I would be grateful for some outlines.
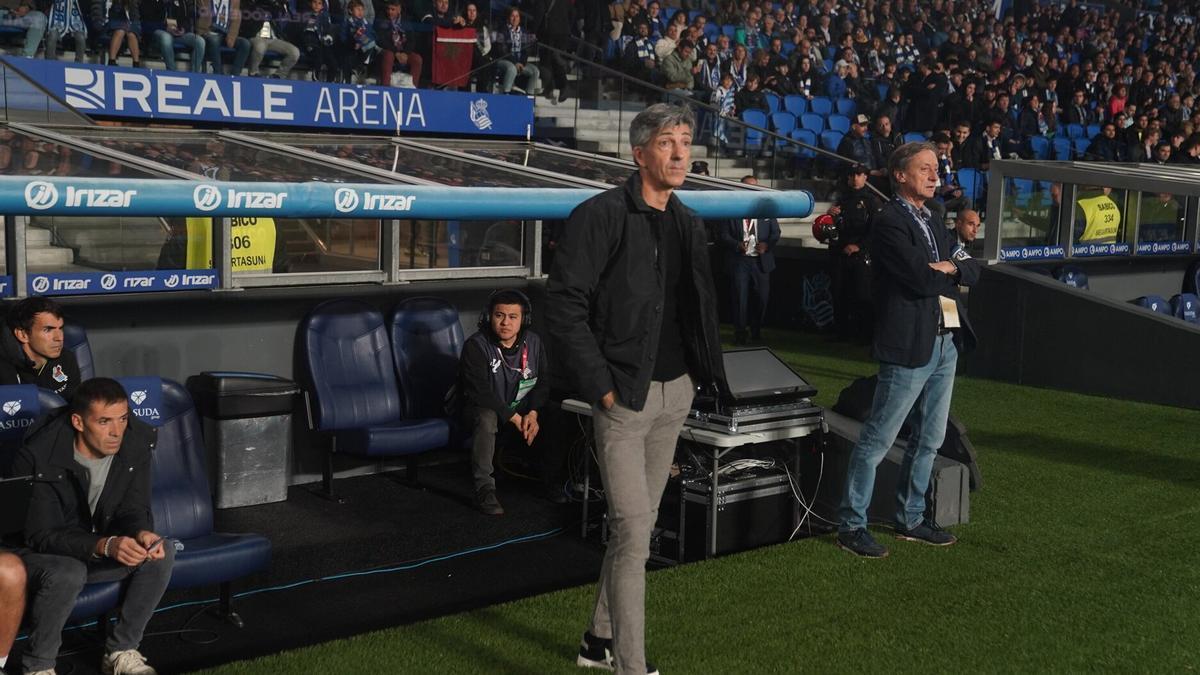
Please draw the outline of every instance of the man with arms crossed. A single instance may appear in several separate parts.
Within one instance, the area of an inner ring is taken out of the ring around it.
[[[849,460],[844,497],[839,512],[839,546],[860,556],[876,558],[887,556],[888,550],[874,540],[867,529],[867,509],[874,491],[876,468],[895,441],[906,418],[911,419],[913,430],[905,456],[897,489],[896,537],[941,546],[953,544],[957,539],[925,516],[925,496],[935,456],[944,439],[958,354],[974,347],[975,339],[957,288],[974,284],[980,275],[978,264],[963,252],[956,252],[955,234],[935,220],[924,204],[933,197],[938,181],[938,159],[931,143],[908,143],[895,150],[889,161],[889,172],[896,196],[875,215],[871,231],[876,326],[873,352],[880,365],[872,408]]]
[[[127,580],[115,624],[107,638],[100,670],[106,675],[155,675],[138,649],[144,630],[165,590],[171,574],[175,547],[154,532],[151,510],[151,456],[156,431],[131,417],[125,390],[115,380],[94,377],[80,385],[68,408],[29,430],[26,442],[13,464],[13,475],[37,475],[30,502],[21,554],[27,570],[31,630],[23,661],[24,673],[53,673],[64,627],[79,593],[87,582]]]
[[[715,387],[725,382],[717,327],[716,296],[709,265],[704,225],[672,192],[683,183],[689,166],[694,120],[690,109],[657,103],[640,112],[630,125],[630,142],[638,169],[625,184],[585,201],[573,211],[560,238],[547,289],[548,331],[560,358],[573,365],[574,390],[592,405],[598,464],[607,498],[610,532],[594,609],[576,664],[614,670],[625,675],[657,672],[646,664],[644,645],[645,564],[649,556],[649,540],[674,453],[678,433],[689,411],[696,386]]]

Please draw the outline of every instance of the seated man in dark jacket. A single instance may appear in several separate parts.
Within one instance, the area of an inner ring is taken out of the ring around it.
[[[156,431],[131,416],[126,393],[117,381],[97,377],[81,384],[67,409],[32,427],[12,466],[12,475],[36,475],[20,553],[27,570],[30,631],[22,666],[27,673],[53,669],[62,639],[61,633],[79,594],[87,582],[127,580],[118,619],[107,638],[101,669],[103,673],[149,675],[155,673],[138,650],[144,631],[168,584],[174,557],[174,545],[155,533],[151,509],[151,455]]]
[[[478,508],[487,515],[502,515],[504,511],[496,496],[493,462],[498,435],[518,434],[527,445],[532,445],[539,434],[539,410],[546,404],[549,387],[546,356],[539,336],[528,328],[531,316],[529,300],[522,292],[509,289],[495,292],[489,297],[487,310],[479,317],[477,332],[465,342],[459,367],[458,388],[465,426],[472,431],[472,450],[471,461]]]
[[[7,330],[0,330],[0,384],[34,384],[69,399],[80,383],[79,367],[73,353],[64,349],[63,327],[64,321],[60,305],[48,298],[37,296],[24,299],[12,307],[6,317]]]

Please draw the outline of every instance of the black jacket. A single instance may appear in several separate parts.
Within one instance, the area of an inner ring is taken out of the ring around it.
[[[738,264],[746,260],[757,261],[760,271],[770,274],[776,267],[775,257],[773,251],[781,237],[781,231],[777,219],[773,218],[759,218],[757,235],[759,243],[767,244],[767,250],[757,256],[747,257],[741,249],[744,225],[741,219],[724,221],[717,231],[717,243],[725,250],[727,261],[730,265]]]
[[[85,561],[90,560],[99,538],[109,536],[134,536],[142,530],[154,530],[151,506],[151,461],[157,430],[131,416],[121,447],[114,457],[94,517],[89,511],[87,500],[88,473],[74,458],[74,430],[70,423],[69,409],[63,409],[29,430],[25,445],[18,453],[11,470],[13,476],[33,475],[34,483],[24,533],[24,545],[37,552],[69,556]]]
[[[596,402],[612,390],[622,404],[635,410],[643,409],[650,386],[658,344],[664,301],[664,273],[657,261],[657,220],[667,215],[650,208],[642,198],[640,173],[634,173],[623,187],[613,188],[582,203],[572,213],[561,233],[547,287],[547,325],[553,353],[565,363],[572,363],[574,391],[586,401]],[[727,389],[718,332],[717,299],[710,269],[704,224],[672,194],[666,209],[683,226],[680,289],[678,320],[689,372],[700,387]]]
[[[516,398],[517,386],[515,381],[510,383],[505,379],[520,379],[516,374],[501,370],[505,365],[496,363],[502,349],[492,330],[486,326],[468,338],[464,344],[459,365],[458,385],[464,408],[484,407],[494,411],[501,426],[517,412],[526,413],[531,410],[540,410],[547,402],[550,386],[550,375],[545,351],[537,334],[525,328],[511,349],[503,350],[503,356],[513,364],[518,364],[522,348],[528,343],[530,359],[528,365],[531,377],[538,381],[515,409],[508,404]]]
[[[48,360],[39,371],[25,353],[12,331],[5,326],[0,326],[0,384],[34,384],[43,389],[49,390],[69,400],[81,381],[78,363],[73,353],[65,348],[57,359]]]
[[[872,221],[870,237],[876,317],[876,325],[873,354],[877,360],[906,367],[919,367],[930,361],[941,314],[938,296],[955,299],[962,328],[953,330],[955,343],[961,354],[974,348],[976,340],[967,315],[966,306],[959,296],[959,284],[971,286],[979,279],[979,264],[971,258],[956,262],[961,277],[957,279],[929,267],[930,253],[926,237],[904,205],[893,199],[883,206]],[[949,259],[955,247],[955,233],[935,222],[930,227],[942,260]]]

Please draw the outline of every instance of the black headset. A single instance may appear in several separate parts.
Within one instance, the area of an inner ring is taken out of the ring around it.
[[[514,288],[507,288],[494,290],[489,296],[486,305],[481,311],[477,324],[477,329],[481,331],[486,329],[490,329],[490,316],[497,296],[503,293],[510,293],[516,295],[519,299],[522,309],[522,329],[528,328],[532,322],[532,306],[528,297],[521,291]]]

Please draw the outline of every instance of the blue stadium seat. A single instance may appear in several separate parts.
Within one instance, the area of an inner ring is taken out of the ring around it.
[[[404,417],[393,354],[382,314],[359,300],[328,300],[317,305],[301,323],[299,332],[300,380],[305,389],[311,428],[331,437],[331,447],[326,457],[323,477],[326,494],[332,496],[333,455],[339,453],[369,458],[408,457],[448,445],[450,427],[442,416],[432,419]],[[415,462],[409,461],[409,468],[415,470]]]
[[[1072,150],[1071,140],[1067,138],[1057,137],[1052,141],[1053,155],[1053,160],[1066,161],[1071,160]]]
[[[1196,259],[1188,268],[1185,274],[1182,286],[1182,292],[1200,295],[1200,259]]]
[[[1088,124],[1086,130],[1085,137],[1090,139],[1093,138],[1101,133],[1101,125],[1097,124]]]
[[[886,99],[890,87],[891,86],[885,83],[881,83],[876,85],[879,100],[882,101]]]
[[[737,25],[729,24],[725,24],[721,26],[721,33],[729,37],[732,42],[736,34]]]
[[[704,36],[711,42],[716,42],[721,32],[721,27],[713,22],[709,22],[705,24],[703,32]]]
[[[1035,181],[1031,179],[1021,178],[1013,178],[1011,181],[1015,205],[1019,208],[1025,209],[1029,208],[1035,193]]]
[[[821,96],[817,96],[809,101],[809,106],[812,113],[825,117],[829,116],[833,111],[833,102],[827,97]]]
[[[1171,311],[1174,316],[1190,323],[1200,323],[1200,299],[1194,294],[1187,293],[1174,295],[1171,300]]]
[[[73,353],[78,363],[81,380],[92,379],[95,375],[94,360],[85,329],[80,325],[70,322],[64,322],[64,348]]]
[[[958,171],[957,177],[960,185],[964,189],[964,194],[974,203],[978,204],[980,199],[984,196],[986,175],[976,169],[970,168],[963,168]]]
[[[152,512],[157,533],[181,541],[184,547],[176,553],[169,588],[183,589],[211,585],[219,586],[220,613],[236,623],[241,623],[232,609],[231,581],[267,569],[271,558],[271,542],[263,535],[214,532],[212,494],[208,480],[208,457],[202,440],[200,420],[188,391],[177,382],[157,377],[129,377],[118,379],[129,396],[131,409],[139,419],[157,429],[157,437],[152,462]]]
[[[838,114],[848,117],[854,117],[857,112],[857,104],[855,100],[847,98],[840,98],[835,101],[835,109]]]
[[[808,112],[808,101],[805,97],[798,95],[789,95],[784,98],[784,110],[793,114],[798,118],[802,115]]]
[[[1050,140],[1043,136],[1034,136],[1029,139],[1031,149],[1034,159],[1042,160],[1046,160],[1050,159],[1050,155],[1051,145]]]
[[[821,147],[831,152],[836,152],[838,146],[845,135],[841,132],[833,130],[828,130],[821,133],[820,136]]]
[[[1067,125],[1067,138],[1072,140],[1085,137],[1085,130],[1083,126],[1077,123],[1071,123]]]
[[[822,63],[824,67],[824,72],[829,73],[833,71],[834,61],[831,59],[823,59]]]
[[[1064,265],[1055,270],[1054,277],[1068,286],[1084,290],[1089,289],[1088,276],[1082,267],[1074,265]]]
[[[768,107],[768,115],[782,111],[782,102],[779,96],[770,92],[764,92],[763,95]]]
[[[1091,143],[1091,140],[1087,138],[1077,138],[1072,141],[1072,145],[1074,153],[1076,159],[1083,159]]]
[[[798,159],[804,161],[815,159],[818,153],[813,148],[818,147],[819,143],[817,135],[810,130],[799,128],[792,131],[790,135],[792,139],[813,147],[809,148],[800,147],[796,150]]]
[[[431,297],[415,297],[403,301],[394,309],[389,322],[390,341],[402,398],[401,408],[405,419],[444,417],[444,405],[446,394],[455,383],[464,336],[457,309],[442,299]]]
[[[806,113],[801,115],[800,120],[800,124],[801,128],[806,129],[818,135],[825,130],[825,119],[820,115],[813,113]]]
[[[1169,303],[1160,296],[1154,295],[1147,295],[1135,299],[1133,303],[1154,312],[1169,316],[1173,314]]]
[[[917,132],[908,132],[903,135],[903,139],[905,143],[914,142],[924,142],[928,139],[923,133]]]
[[[757,150],[761,148],[764,136],[763,132],[749,127],[744,127],[744,140],[746,151]],[[761,128],[768,128],[768,119],[766,114],[758,110],[746,110],[741,112],[741,119],[748,124]]]
[[[826,120],[827,125],[830,130],[838,131],[844,134],[849,132],[850,128],[850,118],[844,115],[838,114],[834,114],[829,116]]]
[[[704,13],[702,10],[690,10],[688,13],[688,20],[689,24],[694,22],[697,17]]]

